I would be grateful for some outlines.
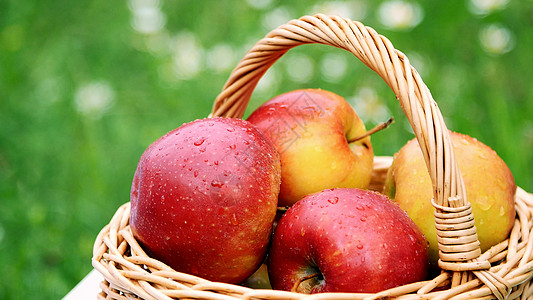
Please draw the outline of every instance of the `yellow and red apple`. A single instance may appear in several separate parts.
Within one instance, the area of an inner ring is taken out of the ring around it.
[[[509,168],[493,149],[474,138],[460,133],[450,132],[456,159],[465,184],[467,195],[467,200],[471,203],[480,244],[482,251],[506,239],[514,223],[515,215],[514,198],[516,190],[516,185],[512,174]],[[388,172],[383,192],[399,204],[401,208],[405,210],[425,235],[430,245],[430,255],[433,265],[438,261],[438,247],[437,238],[433,215],[434,209],[431,202],[433,195],[433,188],[425,162],[417,140],[411,140],[395,154],[393,162]]]
[[[328,91],[317,89],[305,89],[292,91],[278,96],[268,101],[255,110],[247,119],[273,141],[281,157],[282,172],[281,187],[279,201],[279,206],[290,206],[306,195],[320,191],[327,188],[346,187],[367,189],[371,179],[374,154],[369,136],[355,140],[366,133],[365,125],[350,105],[340,96]]]

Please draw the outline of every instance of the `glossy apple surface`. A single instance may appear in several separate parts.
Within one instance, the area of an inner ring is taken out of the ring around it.
[[[507,238],[515,219],[514,197],[516,190],[516,186],[512,173],[502,159],[490,147],[471,137],[460,133],[450,132],[450,136],[454,146],[454,153],[466,187],[467,199],[471,203],[482,251],[484,251]],[[430,257],[433,265],[438,262],[438,245],[433,215],[434,211],[431,201],[433,194],[433,188],[425,162],[417,140],[411,140],[394,155],[394,159],[387,176],[384,192],[405,210],[425,235],[430,245]]]
[[[364,124],[349,104],[341,97],[331,92],[317,89],[307,89],[294,91],[280,95],[268,101],[255,110],[247,119],[252,123],[273,141],[281,157],[282,171],[282,176],[279,206],[289,206],[308,194],[317,192],[327,188],[347,187],[367,188],[371,180],[373,161],[373,151],[370,136],[354,142],[347,142],[357,137],[363,135],[366,131]]]
[[[331,292],[376,292],[397,286],[426,279],[428,268],[427,242],[420,231],[404,211],[382,194],[358,189],[341,188],[325,190],[305,197],[288,209],[277,225],[270,250],[268,268],[273,289],[290,290],[297,286],[294,291],[306,293]],[[314,274],[316,276],[298,283],[300,279]]]
[[[201,119],[185,124],[163,136],[147,148],[141,157],[134,177],[131,192],[131,218],[130,223],[133,234],[148,253],[178,271],[200,276],[209,280],[236,283],[240,282],[252,274],[264,260],[276,211],[280,182],[280,164],[279,155],[269,140],[247,121],[225,118]]]

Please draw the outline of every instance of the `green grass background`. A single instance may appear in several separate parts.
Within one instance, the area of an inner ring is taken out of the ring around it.
[[[277,18],[284,21],[320,11],[324,1],[267,1],[267,7],[257,8],[244,1],[161,1],[158,6],[166,21],[159,35],[140,33],[133,28],[133,1],[32,1],[0,0],[0,266],[0,299],[59,299],[91,270],[92,245],[97,234],[119,206],[128,200],[132,177],[140,155],[151,142],[182,123],[207,116],[215,99],[231,70],[208,68],[208,52],[221,44],[234,50],[233,66],[250,46],[265,35]],[[519,186],[533,192],[532,154],[533,138],[533,0],[510,1],[506,6],[482,16],[472,13],[472,1],[417,1],[424,15],[421,23],[409,30],[387,29],[378,18],[381,1],[349,1],[345,3],[359,19],[389,38],[395,46],[420,66],[423,78],[438,103],[450,129],[472,135],[495,149],[510,167]],[[397,121],[392,127],[373,136],[376,155],[391,155],[413,136],[393,94],[380,78],[349,54],[331,47],[303,46],[290,51],[268,72],[276,75],[273,85],[254,94],[248,110],[277,94],[298,88],[313,87],[327,89],[351,99],[362,86],[371,88]],[[172,38],[185,32],[193,36],[197,43],[200,67],[194,77],[181,78],[172,72],[172,63],[179,45],[173,44],[150,50],[158,37]],[[81,88],[93,82],[103,82],[112,92],[112,105],[99,115],[86,115],[77,111],[75,99]],[[480,41],[480,32],[490,24],[499,24],[508,29],[513,39],[512,49],[506,53],[492,54],[484,50]],[[332,52],[346,60],[346,74],[334,80],[325,78],[318,64]],[[291,80],[290,72],[302,56],[316,63],[313,73],[305,80]],[[368,116],[361,115],[369,128],[377,122]]]

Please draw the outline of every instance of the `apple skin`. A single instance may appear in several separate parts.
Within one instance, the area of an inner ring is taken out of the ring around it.
[[[242,285],[250,288],[257,289],[272,289],[269,278],[268,273],[268,269],[266,263],[263,263],[254,273],[243,282],[242,281]]]
[[[427,242],[422,234],[406,213],[384,195],[377,192],[358,189],[341,188],[325,190],[305,197],[289,208],[276,227],[268,258],[268,266],[270,281],[274,289],[291,290],[298,279],[319,272],[319,277],[303,281],[295,291],[305,293],[334,292],[357,292],[370,293],[425,279],[428,271],[428,263]]]
[[[351,143],[347,141],[366,133],[365,125],[350,105],[341,97],[331,92],[318,89],[305,89],[292,91],[278,96],[266,102],[254,111],[247,119],[273,141],[281,157],[282,171],[281,188],[279,202],[279,206],[290,206],[306,195],[328,188],[345,187],[366,189],[371,181],[374,156],[370,136]]]
[[[466,187],[467,200],[471,203],[481,250],[484,251],[507,238],[514,223],[515,215],[514,199],[516,190],[516,185],[512,173],[502,159],[488,146],[470,136],[450,131],[450,136],[454,146],[455,157]],[[383,192],[400,205],[417,225],[427,238],[430,246],[429,250],[431,263],[435,267],[439,258],[437,237],[433,215],[434,211],[431,201],[433,194],[433,188],[425,162],[417,140],[413,138],[395,154],[392,165],[389,169]]]
[[[141,157],[134,176],[131,191],[131,216],[130,223],[133,234],[150,256],[160,260],[178,271],[195,275],[214,281],[239,283],[256,271],[265,258],[276,212],[281,176],[279,155],[270,141],[247,121],[227,118],[213,118],[198,120],[185,124],[163,136],[148,147]]]

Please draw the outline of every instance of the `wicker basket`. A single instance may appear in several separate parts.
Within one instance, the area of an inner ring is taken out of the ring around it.
[[[163,263],[149,257],[142,249],[132,235],[129,225],[130,206],[128,202],[119,208],[109,224],[102,229],[95,242],[92,261],[93,265],[105,278],[101,285],[102,292],[98,295],[99,299],[276,299],[374,299],[378,298],[425,299],[524,299],[533,297],[533,287],[530,282],[533,275],[533,236],[532,232],[533,196],[518,187],[515,203],[517,213],[515,223],[508,239],[481,254],[470,206],[467,200],[463,181],[455,161],[452,145],[440,111],[429,90],[404,54],[394,48],[389,40],[363,24],[339,17],[318,14],[290,21],[271,32],[251,49],[233,71],[220,94],[216,99],[210,116],[242,117],[256,84],[269,67],[291,48],[304,44],[326,44],[347,50],[382,77],[394,92],[410,123],[421,146],[434,187],[435,222],[440,240],[440,274],[431,280],[414,283],[373,294],[339,293],[326,293],[310,295],[274,290],[256,290],[236,285],[213,282],[194,276],[174,271]],[[391,163],[391,157],[376,157],[371,188],[378,189],[382,186],[385,175]]]

